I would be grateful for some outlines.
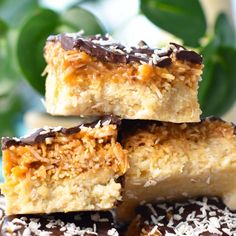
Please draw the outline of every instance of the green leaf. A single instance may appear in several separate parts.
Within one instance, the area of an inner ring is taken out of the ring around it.
[[[216,20],[215,27],[215,37],[217,37],[220,43],[224,45],[233,46],[235,45],[235,34],[233,26],[231,25],[227,16],[225,13],[220,13],[222,14],[219,14]]]
[[[68,10],[60,15],[50,10],[42,9],[32,16],[21,28],[17,44],[17,55],[20,67],[25,77],[28,81],[37,91],[43,95],[45,90],[45,79],[41,75],[46,65],[43,56],[43,49],[46,42],[47,37],[52,34],[63,32],[78,31],[83,28],[87,34],[94,34],[103,32],[102,28],[99,24],[94,16],[90,13],[78,7],[76,7]]]
[[[203,116],[207,116],[212,115],[220,116],[224,114],[234,103],[236,99],[236,94],[235,90],[236,84],[236,70],[234,65],[234,61],[236,61],[236,49],[228,45],[234,45],[235,38],[233,29],[229,22],[227,18],[224,14],[220,14],[216,20],[215,29],[215,35],[213,39],[209,42],[207,46],[203,48],[202,53],[204,60],[205,66],[203,72],[203,79],[200,83],[199,94],[199,101],[201,105],[203,112]]]
[[[17,127],[18,121],[22,119],[23,102],[18,90],[16,89],[14,90],[10,90],[6,96],[0,96],[0,115],[1,119],[0,126],[0,135],[1,137],[6,136],[16,136],[17,132]]]
[[[236,67],[233,65],[236,60],[236,49],[231,47],[225,46],[220,46],[215,52],[213,57],[207,61],[205,69],[203,75],[203,81],[209,85],[207,86],[203,86],[202,81],[200,84],[200,93],[204,88],[204,92],[205,96],[204,99],[200,99],[201,109],[202,107],[204,117],[211,115],[220,116],[224,114],[234,103],[236,99],[236,94],[235,90],[236,86]]]
[[[6,23],[0,18],[0,37],[4,36],[6,33],[8,29],[8,27]]]
[[[205,100],[210,86],[213,78],[212,74],[214,70],[215,66],[216,57],[216,53],[219,45],[218,40],[215,38],[209,42],[205,47],[203,47],[201,51],[201,55],[203,56],[204,61],[203,76],[201,77],[205,78],[200,82],[200,87],[198,92],[198,96],[200,104],[203,104]]]
[[[17,32],[14,30],[9,30],[4,37],[0,38],[0,62],[1,60],[0,67],[0,96],[1,96],[8,93],[15,85],[16,81],[17,81],[22,77],[19,71],[16,59],[15,51]]]
[[[141,0],[141,10],[144,15],[157,26],[182,39],[186,45],[194,47],[198,46],[200,38],[204,36],[206,31],[206,21],[203,10],[198,0]]]
[[[15,27],[19,26],[32,12],[39,8],[38,1],[39,0],[21,0],[16,2],[15,0],[1,0],[0,3],[0,14],[1,18],[5,20],[10,26]]]
[[[198,94],[199,103],[200,103],[202,109],[205,109],[204,104],[205,106],[205,103],[208,93],[209,90],[213,81],[212,81],[214,78],[215,64],[213,61],[209,60],[210,61],[205,62],[204,68],[203,70],[202,81],[200,82]]]
[[[54,12],[50,10],[45,9],[41,9],[28,20],[23,26],[20,32],[17,44],[17,55],[20,67],[24,75],[28,81],[36,90],[42,94],[44,94],[45,88],[45,79],[41,75],[46,65],[46,64],[43,58],[43,49],[46,40],[49,35],[54,32],[58,24],[59,20],[58,15]]]
[[[104,33],[103,26],[102,28],[101,24],[97,18],[92,14],[88,11],[82,8],[78,7],[73,7],[62,13],[60,17],[61,21],[61,24],[59,30],[61,32],[73,32],[78,31],[83,29],[85,32],[85,34],[90,35],[95,34]]]

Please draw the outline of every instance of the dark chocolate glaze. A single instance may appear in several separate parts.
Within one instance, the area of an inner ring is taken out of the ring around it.
[[[14,230],[15,235],[21,236],[26,228],[30,228],[28,226],[32,219],[37,219],[37,224],[40,224],[39,230],[39,234],[35,234],[35,233],[31,231],[32,236],[36,235],[40,235],[40,231],[44,231],[49,232],[54,236],[62,236],[65,232],[69,235],[77,235],[92,236],[96,235],[101,236],[108,236],[108,231],[115,228],[112,215],[110,212],[73,212],[71,213],[57,213],[51,214],[45,215],[47,214],[25,215],[17,215],[5,216],[0,229],[0,235],[8,235],[7,233],[9,229],[9,224],[10,226],[12,222],[16,226],[20,226],[19,229]],[[85,230],[89,228],[93,229],[92,231],[98,234],[88,232],[83,234],[73,234],[68,231],[67,232],[69,224],[75,224],[75,227],[80,227],[80,230]],[[53,227],[50,227],[50,222],[55,222],[57,219],[58,223],[55,223]],[[94,214],[99,215],[100,218],[96,219],[93,218]],[[23,223],[23,224],[15,221],[19,218]],[[61,225],[59,221],[63,222]]]
[[[69,128],[61,128],[57,130],[56,128],[43,129],[43,128],[39,129],[32,134],[26,137],[19,138],[12,138],[6,137],[2,138],[2,148],[3,150],[8,148],[14,145],[16,146],[23,145],[32,145],[43,142],[46,138],[51,137],[55,137],[56,133],[61,133],[67,135],[73,134],[79,132],[81,127],[82,126],[94,128],[97,124],[98,124],[99,120],[102,127],[103,123],[109,120],[111,124],[115,124],[119,126],[118,141],[122,143],[122,134],[127,132],[131,132],[135,131],[140,128],[144,128],[150,125],[155,124],[161,126],[163,125],[163,122],[159,121],[147,120],[122,120],[118,117],[117,116],[109,115],[110,116],[105,116],[96,121],[91,123],[81,124],[77,126]],[[200,120],[203,122],[208,119],[209,120],[214,121],[218,120],[219,121],[226,122],[221,119],[216,117],[208,117]],[[236,128],[235,124],[231,123],[231,124],[234,128],[234,133],[236,136]]]
[[[144,41],[140,41],[137,47],[132,47],[128,48],[121,44],[110,39],[109,36],[100,36],[100,35],[84,37],[79,34],[72,34],[58,34],[60,35],[50,36],[47,41],[60,42],[63,49],[66,50],[78,49],[85,52],[91,56],[96,58],[101,61],[107,62],[118,63],[132,63],[130,62],[148,63],[160,67],[167,67],[171,65],[172,61],[172,56],[175,55],[178,60],[188,61],[194,64],[202,64],[202,58],[200,55],[193,51],[188,50],[182,46],[175,43],[170,43],[169,48],[165,50],[156,48],[150,48]]]
[[[211,117],[202,118],[201,121],[203,121],[207,119],[213,121],[217,121],[217,120],[222,122],[226,122],[227,124],[227,122],[223,120],[224,119],[218,117],[210,116]],[[236,124],[232,123],[234,122],[229,122],[234,128],[234,135],[236,135]]]
[[[176,52],[176,58],[179,60],[185,60],[191,62],[195,64],[200,64],[199,62],[201,61],[202,62],[201,56],[195,52],[193,51],[185,50],[180,51]]]
[[[219,226],[217,229],[221,232],[209,232],[209,230],[205,230],[197,235],[206,236],[220,236],[218,235],[226,236],[230,235],[221,229],[228,229],[231,233],[236,231],[236,213],[231,211],[217,198],[210,198],[202,197],[200,198],[187,200],[182,202],[171,202],[163,204],[146,204],[140,206],[135,210],[139,218],[139,222],[136,226],[136,231],[142,232],[140,230],[145,229],[148,233],[155,227],[159,230],[161,234],[160,236],[164,236],[168,233],[176,234],[175,229],[179,223],[186,223],[194,229],[201,228],[199,225],[198,227],[194,224],[194,220],[197,220],[199,224],[203,226],[205,224],[210,225],[210,223],[206,223],[211,217],[215,217],[219,224]],[[231,222],[228,224],[222,220],[218,220],[225,217]],[[190,215],[194,213],[195,214],[191,221]],[[170,225],[170,221],[174,222]],[[188,233],[183,235],[189,235]],[[201,222],[206,221],[203,223]]]
[[[121,133],[123,133],[130,132],[128,133],[134,132],[138,129],[144,129],[149,126],[154,124],[158,126],[162,126],[164,123],[168,123],[169,122],[165,122],[153,120],[131,120],[125,119],[127,120],[122,120],[120,127]],[[209,117],[201,118],[201,121],[196,123],[185,123],[190,125],[193,124],[199,124],[204,122],[208,120],[212,122],[217,121],[219,121],[223,123],[227,123],[233,126],[234,128],[234,133],[236,136],[236,126],[234,123],[225,121],[222,119],[218,117],[211,116]],[[180,125],[184,123],[179,123],[175,125]],[[119,136],[119,140],[123,138]]]
[[[101,128],[103,126],[104,122],[109,121],[111,125],[112,124],[120,125],[121,121],[118,117],[111,115],[108,116],[105,116],[94,122],[90,123],[81,124],[77,126],[69,128],[47,128],[49,129],[40,128],[30,135],[26,137],[16,138],[12,138],[6,137],[2,138],[2,148],[3,150],[8,148],[13,145],[17,146],[22,145],[32,145],[43,142],[46,138],[51,137],[55,137],[57,133],[61,133],[66,135],[70,135],[79,132],[82,126],[94,128],[96,125],[100,123]]]

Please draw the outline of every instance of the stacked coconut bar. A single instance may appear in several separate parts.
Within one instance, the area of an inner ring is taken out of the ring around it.
[[[119,178],[126,172],[128,165],[126,152],[117,141],[117,124],[111,123],[115,121],[109,118],[90,124],[81,125],[71,128],[56,128],[40,129],[31,135],[20,139],[11,139],[5,138],[2,143],[3,153],[4,173],[6,182],[2,187],[3,192],[7,198],[7,213],[12,214],[37,213],[65,212],[87,210],[104,210],[113,208],[117,201],[121,199],[121,184]]]
[[[152,121],[127,121],[123,122],[122,143],[123,147],[128,151],[128,158],[130,166],[125,178],[123,202],[119,208],[119,216],[123,219],[132,217],[133,210],[140,202],[147,201],[169,201],[178,200],[200,196],[217,196],[223,199],[224,203],[234,211],[236,208],[236,137],[235,126],[219,119],[211,118],[207,118],[198,123],[185,123],[181,124],[167,123]],[[127,214],[127,208],[131,209]]]
[[[201,112],[197,100],[197,89],[203,65],[201,56],[194,52],[190,51],[179,45],[171,43],[168,48],[162,49],[151,49],[145,43],[141,41],[138,47],[126,47],[113,40],[107,36],[82,37],[77,34],[63,34],[55,36],[49,37],[48,41],[45,48],[45,57],[48,64],[45,71],[48,74],[46,84],[46,107],[48,112],[53,115],[93,115],[100,116],[111,114],[121,117],[123,119],[141,119],[156,120],[179,123],[182,122],[195,122],[199,121],[199,116]]]
[[[202,72],[202,57],[195,52],[174,43],[163,49],[152,49],[142,40],[137,47],[127,47],[115,41],[109,36],[99,36],[85,37],[78,33],[73,34],[62,34],[49,37],[45,47],[45,58],[47,62],[46,99],[45,103],[48,112],[53,115],[99,116],[98,121],[69,128],[58,127],[54,128],[43,128],[26,137],[17,138],[3,138],[2,144],[3,152],[3,167],[5,179],[2,189],[7,201],[6,214],[28,214],[61,212],[98,211],[116,208],[118,202],[122,200],[117,209],[118,220],[129,221],[134,215],[135,209],[142,201],[155,202],[181,200],[204,195],[208,197],[215,196],[222,198],[225,204],[232,209],[236,209],[236,137],[234,125],[215,118],[200,119],[200,109],[197,100],[198,81]],[[152,210],[151,219],[155,222],[141,227],[136,235],[167,235],[168,229],[159,229],[158,221],[165,218],[158,218],[159,210],[155,210],[155,206],[148,205]],[[219,220],[217,224],[227,231],[233,230],[232,224],[226,225]],[[138,215],[129,228],[128,235],[133,231],[135,222],[146,217]],[[118,235],[117,231],[111,227],[103,235]],[[210,227],[200,232],[217,232],[207,218]],[[191,200],[203,205],[207,206],[206,200]],[[192,208],[191,214],[196,215],[199,210]],[[86,235],[85,231],[77,233],[72,235]],[[167,206],[165,214],[169,214]],[[185,221],[183,217],[178,221]],[[226,214],[222,209],[222,215]]]

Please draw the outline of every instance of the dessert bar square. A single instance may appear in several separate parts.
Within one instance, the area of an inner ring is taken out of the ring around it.
[[[5,182],[1,186],[2,193],[5,195],[7,204],[6,211],[7,214],[19,214],[63,212],[94,210],[105,210],[113,208],[121,198],[121,180],[119,177],[125,173],[128,167],[127,156],[126,152],[117,141],[117,119],[108,117],[91,124],[80,125],[72,128],[43,128],[38,130],[29,136],[18,139],[14,138],[3,138],[2,142],[3,154],[3,171]]]
[[[2,225],[0,227],[0,235],[4,235],[31,236],[31,235],[38,236],[94,236],[101,236],[110,235],[119,236],[119,231],[115,228],[111,212],[74,212],[72,213],[61,213],[47,214],[25,215],[16,215],[6,216],[3,221]]]
[[[199,196],[216,196],[221,197],[226,205],[232,209],[236,210],[236,141],[235,126],[231,124],[218,119],[208,118],[199,123],[179,124],[167,123],[152,121],[124,121],[122,125],[122,142],[123,146],[128,152],[128,158],[130,166],[126,174],[124,184],[124,193],[123,202],[119,207],[118,211],[120,216],[127,217],[127,208],[132,216],[132,211],[139,202],[156,200],[160,201],[178,199]]]
[[[190,199],[181,202],[159,203],[145,203],[139,206],[136,210],[136,216],[132,221],[127,232],[126,236],[164,236],[185,235],[198,236],[203,235],[205,236],[210,235],[221,236],[219,235],[229,236],[236,235],[236,213],[231,211],[222,203],[220,199],[213,197],[209,198],[205,197],[194,199]]]
[[[113,114],[122,118],[131,119],[139,119],[158,120],[178,123],[183,122],[198,122],[201,113],[197,99],[198,82],[203,68],[202,61],[202,57],[198,54],[172,42],[167,48],[157,49],[153,49],[147,46],[142,40],[138,47],[126,47],[115,41],[108,36],[100,36],[86,37],[76,34],[63,34],[49,37],[45,47],[44,55],[47,63],[45,74],[47,74],[46,85],[46,98],[45,102],[47,111],[53,115],[81,115],[85,116]]]

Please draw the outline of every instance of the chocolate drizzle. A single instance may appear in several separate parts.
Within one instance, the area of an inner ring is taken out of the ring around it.
[[[9,147],[14,145],[18,146],[22,145],[31,145],[43,142],[46,138],[55,137],[57,133],[61,133],[66,135],[70,135],[76,133],[80,131],[82,126],[85,127],[89,127],[93,128],[98,125],[102,126],[107,123],[112,124],[120,125],[121,120],[117,117],[111,115],[109,116],[105,116],[100,119],[96,121],[91,123],[81,124],[77,126],[69,128],[58,127],[52,128],[40,128],[30,135],[26,137],[16,138],[12,138],[6,137],[2,138],[2,148],[3,150],[9,148]]]
[[[163,67],[167,67],[171,65],[173,56],[180,60],[188,61],[195,64],[202,64],[202,58],[200,55],[193,51],[188,50],[182,46],[175,43],[170,43],[169,49],[150,48],[144,41],[140,41],[137,47],[127,47],[115,41],[109,36],[105,36],[97,35],[88,37],[84,37],[79,33],[75,33],[73,34],[61,34],[49,37],[47,41],[60,42],[63,49],[66,50],[78,49],[85,52],[91,56],[96,58],[101,61],[107,62],[118,63],[129,63],[133,62],[146,63],[150,64],[154,66]]]
[[[14,145],[31,145],[43,142],[47,138],[51,137],[55,137],[58,132],[66,135],[70,135],[79,132],[81,128],[81,126],[94,128],[97,125],[103,126],[107,122],[118,125],[120,130],[118,140],[122,142],[122,136],[123,132],[134,132],[138,129],[142,128],[143,129],[153,124],[160,126],[164,123],[160,121],[148,120],[124,120],[112,115],[108,115],[110,116],[105,116],[96,121],[91,123],[81,124],[77,126],[69,128],[58,127],[54,128],[40,128],[30,135],[26,137],[16,138],[12,138],[6,137],[2,138],[2,150],[6,149]],[[219,120],[217,121],[226,122],[221,119],[214,117],[208,117],[201,120],[201,122],[208,120],[213,122]],[[234,128],[234,133],[236,136],[236,127],[234,123],[230,123]]]
[[[72,235],[77,235],[92,236],[96,235],[101,236],[105,236],[109,235],[108,231],[115,232],[119,233],[115,228],[112,215],[110,212],[72,212],[70,213],[56,213],[50,214],[18,215],[5,216],[2,224],[0,227],[0,235],[51,235],[55,236]],[[28,232],[28,234],[25,233]]]
[[[236,231],[236,213],[231,211],[223,204],[221,200],[217,198],[212,198],[202,197],[195,199],[191,199],[181,202],[175,202],[152,204],[145,204],[138,207],[136,211],[138,216],[141,216],[137,225],[136,223],[136,231],[141,231],[145,230],[147,234],[151,232],[157,232],[162,236],[171,234],[176,235],[180,235],[180,230],[183,235],[195,235],[214,236],[223,235],[221,236],[235,235]]]
[[[200,55],[194,52],[195,51],[181,50],[183,51],[178,51],[176,54],[176,58],[180,60],[186,60],[196,64],[199,64],[199,60],[200,61],[202,60]]]
[[[130,120],[124,119],[126,120],[122,120],[121,125],[121,129],[128,132],[135,131],[138,129],[144,129],[154,124],[157,126],[163,126],[163,124],[168,123],[170,122],[165,122],[154,120]],[[214,122],[215,121],[219,121],[223,123],[227,123],[233,127],[235,131],[234,133],[236,136],[236,126],[234,123],[225,121],[219,117],[209,116],[210,117],[201,118],[201,120],[200,122],[192,123],[185,123],[190,125],[191,125],[203,123],[206,121]],[[175,125],[179,125],[184,124],[184,123],[179,123]]]

